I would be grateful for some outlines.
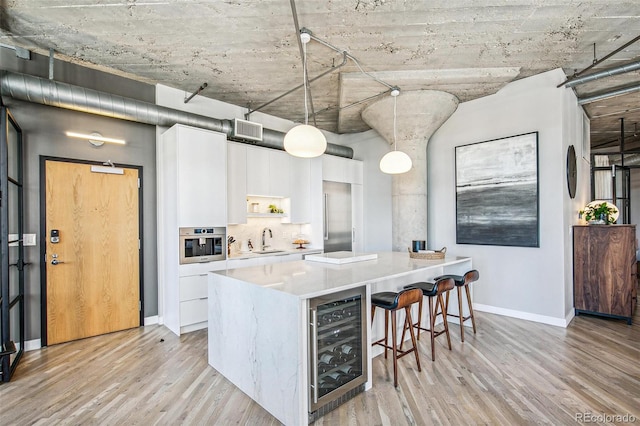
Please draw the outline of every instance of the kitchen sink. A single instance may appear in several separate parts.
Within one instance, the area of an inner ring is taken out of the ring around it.
[[[253,253],[260,254],[270,254],[285,253],[285,250],[264,250],[262,251],[253,251]]]

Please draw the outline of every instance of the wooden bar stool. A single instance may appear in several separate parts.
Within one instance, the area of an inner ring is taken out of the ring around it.
[[[447,320],[445,303],[443,299],[443,293],[447,293],[454,288],[454,281],[450,278],[440,278],[435,283],[425,282],[417,282],[404,287],[407,289],[412,288],[421,290],[423,296],[428,297],[430,323],[429,328],[422,327],[422,298],[420,299],[419,308],[418,321],[412,326],[418,329],[417,337],[419,340],[420,330],[422,330],[430,332],[431,343],[432,361],[435,361],[435,338],[442,334],[446,334],[449,350],[451,350],[451,344]],[[442,315],[444,330],[435,331],[435,322],[438,315]],[[434,308],[434,298],[436,299]],[[404,339],[404,329],[403,331],[403,341]]]
[[[398,292],[384,292],[376,293],[371,295],[371,316],[373,324],[376,307],[381,308],[385,310],[385,337],[372,343],[372,346],[379,345],[385,347],[384,354],[387,359],[387,349],[391,349],[393,353],[394,387],[398,387],[397,370],[397,360],[402,357],[414,351],[418,371],[421,371],[420,363],[415,335],[411,327],[412,322],[410,308],[412,304],[421,302],[422,298],[422,292],[417,289],[411,289]],[[405,319],[403,331],[403,339],[404,337],[404,330],[409,327],[413,348],[404,351],[398,347],[396,336],[397,336],[396,319],[398,310],[405,309]],[[392,324],[391,328],[392,336],[392,345],[388,344],[389,314],[391,314]]]
[[[448,313],[449,299],[449,293],[446,297],[445,308],[445,312],[447,312],[447,316],[459,318],[461,337],[461,341],[464,342],[464,322],[470,319],[472,320],[473,333],[476,334],[476,327],[474,315],[470,293],[469,284],[478,280],[479,278],[479,272],[476,270],[470,270],[462,276],[458,275],[444,275],[435,279],[444,278],[453,278],[456,287],[458,300],[458,315]],[[469,316],[463,316],[462,298],[462,288],[465,289],[467,304],[469,311]]]

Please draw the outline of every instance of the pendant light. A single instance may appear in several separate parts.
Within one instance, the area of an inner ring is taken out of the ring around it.
[[[301,32],[300,36],[303,47],[303,65],[305,117],[305,124],[297,125],[287,132],[284,138],[284,150],[293,156],[307,158],[318,157],[324,153],[327,146],[327,142],[323,133],[315,127],[308,124],[308,109],[307,92],[308,88],[306,49],[307,44],[310,40],[311,36],[306,32]]]
[[[396,129],[396,120],[397,98],[400,92],[398,88],[392,88],[391,95],[394,99],[393,122],[393,130],[394,150],[384,155],[380,161],[379,166],[381,171],[388,174],[401,174],[409,171],[412,166],[411,158],[406,153],[397,150]]]

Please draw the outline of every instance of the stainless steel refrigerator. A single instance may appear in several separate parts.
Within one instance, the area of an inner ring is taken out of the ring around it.
[[[328,181],[323,181],[324,225],[324,253],[340,251],[352,251],[353,232],[352,223],[352,213],[351,184]]]

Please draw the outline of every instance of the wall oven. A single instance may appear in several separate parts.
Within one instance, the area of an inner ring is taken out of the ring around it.
[[[309,307],[309,356],[309,422],[313,421],[364,390],[364,386],[367,379],[368,345],[366,318],[366,297],[365,288],[361,287],[310,300]]]
[[[226,239],[226,227],[201,227],[197,228],[179,228],[180,260],[180,264],[184,264],[215,261],[226,259],[226,249],[225,245]]]

